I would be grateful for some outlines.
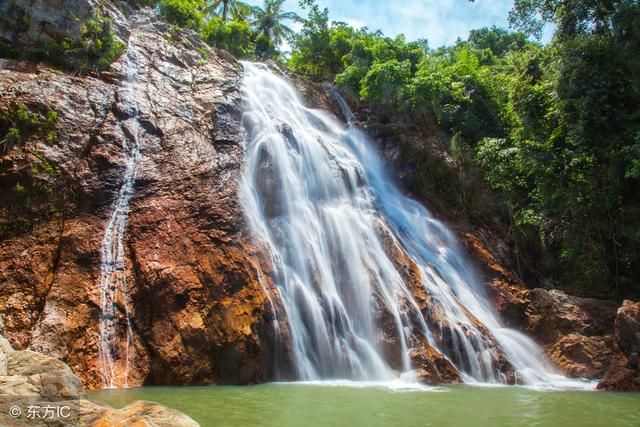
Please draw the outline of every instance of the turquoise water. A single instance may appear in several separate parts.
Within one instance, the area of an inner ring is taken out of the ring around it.
[[[90,393],[89,399],[121,407],[135,400],[152,400],[183,411],[205,427],[214,426],[350,426],[560,426],[627,426],[640,427],[640,393],[611,393],[588,391],[540,391],[519,387],[482,387],[456,386],[419,390],[406,390],[372,386],[364,387],[317,385],[288,383],[238,387],[232,386],[191,387],[146,387],[131,389],[104,390]]]

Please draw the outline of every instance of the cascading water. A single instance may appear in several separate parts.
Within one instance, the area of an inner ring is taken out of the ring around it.
[[[473,271],[451,233],[421,205],[403,195],[385,170],[384,164],[365,136],[352,126],[346,129],[327,113],[304,107],[294,87],[261,64],[243,63],[246,110],[242,120],[245,137],[246,164],[240,194],[251,232],[267,246],[273,265],[272,275],[290,334],[292,356],[297,378],[301,380],[343,379],[377,381],[391,380],[411,371],[409,348],[420,338],[449,358],[466,382],[504,383],[507,379],[497,362],[500,351],[515,371],[518,382],[537,385],[579,385],[556,374],[533,341],[518,332],[502,326],[478,287]],[[421,310],[397,261],[398,253],[405,254],[417,267],[419,285],[430,298],[428,314]],[[395,337],[394,356],[380,338],[385,334]],[[350,125],[355,119],[344,100],[336,94]],[[388,320],[383,332],[379,314],[385,312]]]
[[[137,169],[141,156],[139,140],[140,131],[137,80],[139,62],[139,56],[133,36],[129,40],[124,63],[124,76],[123,87],[119,94],[123,105],[129,109],[128,118],[122,125],[126,137],[123,152],[126,162],[122,184],[110,214],[101,247],[100,305],[99,326],[99,361],[104,387],[111,388],[119,385],[128,386],[129,363],[133,336],[130,315],[130,306],[127,286],[125,246],[130,203],[133,193]],[[119,344],[124,335],[124,348]]]

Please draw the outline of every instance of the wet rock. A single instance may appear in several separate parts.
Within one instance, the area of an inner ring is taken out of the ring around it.
[[[620,360],[615,360],[612,364],[604,377],[598,385],[599,389],[614,391],[640,391],[640,302],[633,302],[625,299],[622,306],[618,309],[615,321],[615,336],[616,342],[622,351],[624,357]]]
[[[524,326],[526,319],[526,311],[529,304],[529,291],[524,285],[505,265],[504,256],[498,256],[501,251],[499,239],[492,235],[482,239],[481,235],[466,232],[459,235],[464,249],[478,267],[478,272],[486,288],[486,293],[489,300],[505,325],[520,329]],[[489,249],[487,239],[491,239],[494,243],[494,249]]]
[[[623,364],[614,364],[609,370],[603,379],[597,384],[597,389],[608,391],[629,391],[640,392],[640,375],[638,369],[627,366]]]
[[[456,369],[447,358],[427,343],[423,342],[410,350],[410,357],[413,366],[416,366],[415,374],[417,378],[421,383],[430,385],[445,384],[456,384],[461,382],[460,375]]]

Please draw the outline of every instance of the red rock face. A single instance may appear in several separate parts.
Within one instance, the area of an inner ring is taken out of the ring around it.
[[[134,348],[128,385],[149,384],[244,383],[260,381],[270,376],[271,349],[264,348],[261,336],[271,334],[271,321],[263,287],[271,284],[259,283],[255,266],[266,261],[257,246],[249,242],[237,196],[237,185],[242,168],[243,152],[240,130],[239,65],[227,56],[221,56],[186,33],[180,35],[182,44],[163,39],[169,28],[151,16],[141,15],[132,32],[140,52],[139,65],[141,144],[142,155],[132,195],[126,239],[126,273],[129,285]],[[101,79],[72,76],[31,64],[3,59],[0,69],[0,108],[23,104],[30,113],[57,111],[56,142],[50,145],[40,137],[30,137],[0,157],[2,238],[0,242],[0,312],[5,334],[16,348],[31,348],[65,360],[88,387],[101,387],[97,353],[98,345],[100,249],[111,208],[121,185],[124,167],[123,146],[130,136],[121,120],[128,118],[128,107],[122,93],[123,57]],[[34,193],[30,203],[15,203],[17,182]],[[34,169],[43,159],[57,171],[48,175]],[[38,183],[52,188],[46,197],[36,192]],[[211,59],[204,62],[197,49],[205,49]],[[123,322],[123,310],[119,304],[119,322]],[[16,226],[26,219],[28,226]]]

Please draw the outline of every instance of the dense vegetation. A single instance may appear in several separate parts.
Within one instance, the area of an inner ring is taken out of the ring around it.
[[[263,6],[253,6],[238,0],[212,0],[208,2],[201,0],[158,0],[157,5],[159,12],[171,23],[197,31],[207,43],[213,46],[222,48],[241,58],[263,59],[282,59],[281,53],[278,48],[286,39],[292,36],[293,32],[287,24],[301,19],[294,13],[283,11],[284,0],[265,0]]]
[[[312,3],[302,31],[292,39],[293,51],[288,63],[291,68],[316,80],[331,79],[348,94],[372,107],[379,115],[397,118],[400,114],[419,128],[425,112],[433,112],[440,127],[451,134],[451,150],[464,170],[480,166],[483,176],[503,202],[511,241],[524,268],[539,278],[554,279],[574,291],[594,295],[637,295],[640,288],[640,8],[637,1],[588,1],[516,0],[509,19],[521,33],[491,27],[472,31],[468,39],[446,48],[429,49],[425,41],[408,42],[401,36],[394,38],[328,20],[328,12]],[[449,190],[457,193],[456,201],[472,220],[487,221],[485,208],[474,207],[467,199],[464,181],[458,189],[451,184]],[[557,25],[553,41],[546,46],[529,40],[526,35],[539,35],[545,22]]]
[[[312,81],[332,81],[358,105],[365,106],[384,122],[400,121],[427,135],[433,131],[432,121],[451,138],[448,150],[454,158],[454,167],[435,163],[418,147],[400,147],[406,157],[415,160],[414,192],[434,195],[451,211],[474,223],[490,223],[503,230],[514,250],[519,272],[524,278],[594,296],[640,296],[640,7],[638,0],[515,0],[509,19],[516,32],[493,27],[473,30],[467,40],[458,40],[453,46],[431,49],[426,40],[408,41],[402,36],[391,38],[364,28],[357,29],[341,22],[330,22],[328,10],[320,8],[313,0],[299,1],[308,14],[305,20],[283,9],[284,0],[265,0],[260,8],[237,0],[129,0],[131,6],[152,6],[172,24],[197,31],[208,44],[223,48],[240,58],[275,59]],[[112,35],[110,20],[97,17],[84,25],[80,41],[63,40],[45,49],[53,60],[63,58],[76,69],[103,69],[124,50],[124,44]],[[546,23],[555,25],[555,35],[547,46],[535,41]],[[490,206],[477,198],[479,185],[492,191]],[[18,136],[9,133],[2,146],[18,143]],[[279,51],[285,40],[292,48],[288,55]],[[298,21],[303,27],[295,34],[289,26]]]

